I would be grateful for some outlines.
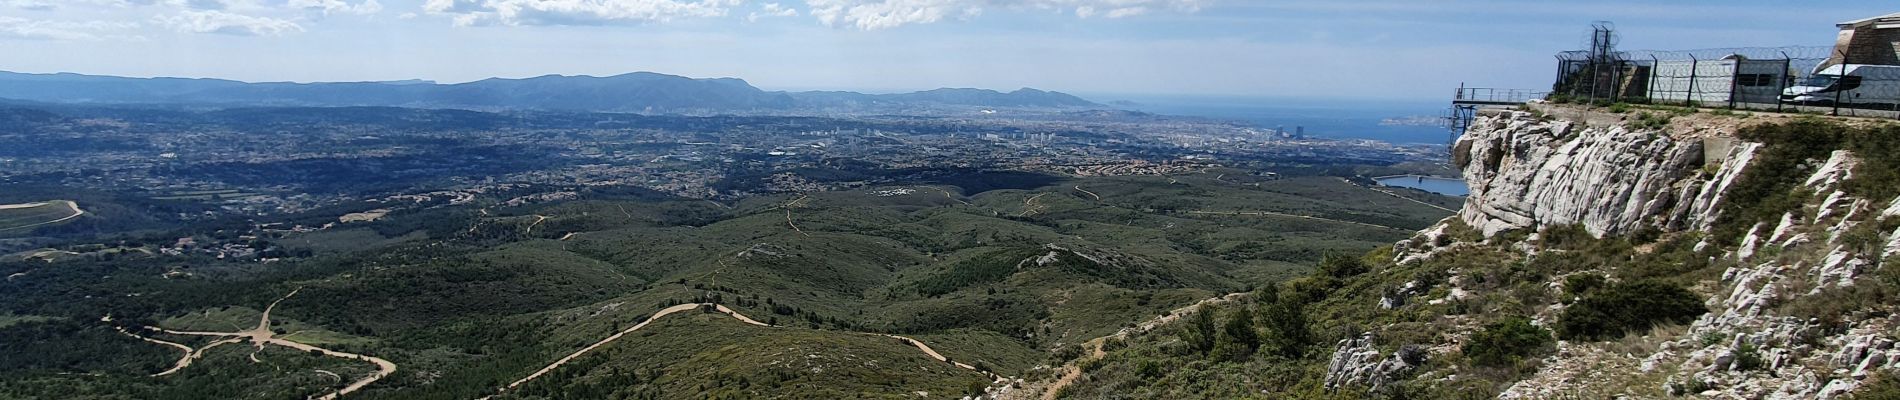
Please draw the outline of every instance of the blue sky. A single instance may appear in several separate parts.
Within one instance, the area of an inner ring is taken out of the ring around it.
[[[646,70],[697,77],[739,77],[765,89],[897,91],[942,87],[1037,88],[1095,95],[1180,94],[1286,97],[1438,99],[1457,85],[1536,88],[1549,85],[1555,51],[1582,48],[1591,20],[1615,21],[1625,50],[1832,44],[1835,22],[1900,11],[1889,1],[1788,2],[1784,1],[1579,1],[1451,0],[1445,1],[1085,0],[0,0],[0,70],[150,76],[212,77],[256,81],[336,81],[426,79],[448,82],[555,74],[607,75]]]

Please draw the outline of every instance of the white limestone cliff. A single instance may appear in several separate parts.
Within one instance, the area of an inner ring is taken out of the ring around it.
[[[1619,393],[1587,378],[1602,361],[1578,362],[1581,354],[1625,360],[1640,373],[1663,377],[1666,392],[1715,398],[1834,398],[1851,391],[1877,371],[1900,367],[1896,313],[1876,312],[1835,327],[1783,314],[1776,306],[1793,298],[1854,285],[1881,266],[1881,261],[1900,254],[1900,230],[1881,232],[1874,246],[1854,246],[1844,237],[1853,227],[1900,216],[1900,199],[1858,199],[1842,187],[1860,164],[1853,153],[1836,150],[1803,180],[1807,204],[1776,222],[1758,225],[1721,256],[1735,262],[1719,278],[1697,287],[1711,310],[1651,354],[1606,354],[1604,344],[1564,343],[1565,350],[1544,361],[1547,367],[1506,391],[1502,398],[1535,398],[1556,393]],[[1507,232],[1536,232],[1546,227],[1580,225],[1596,237],[1611,237],[1649,230],[1670,233],[1707,231],[1717,222],[1729,189],[1757,158],[1764,146],[1734,139],[1735,126],[1698,126],[1706,117],[1655,128],[1633,129],[1610,115],[1549,117],[1537,112],[1507,111],[1481,115],[1453,148],[1453,165],[1461,167],[1471,193],[1457,219],[1488,238]],[[1426,259],[1442,248],[1459,246],[1445,239],[1448,221],[1396,246],[1396,260],[1405,263]],[[1333,369],[1366,373],[1376,371],[1380,361],[1356,343],[1340,343]],[[1738,364],[1736,348],[1753,348],[1766,364],[1751,371]]]

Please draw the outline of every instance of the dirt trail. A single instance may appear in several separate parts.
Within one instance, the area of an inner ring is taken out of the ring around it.
[[[792,208],[801,207],[803,202],[809,200],[809,195],[806,194],[781,206],[785,211],[786,221],[789,227],[796,232],[804,236],[809,236],[811,235],[799,228],[794,222],[792,212]]]
[[[796,232],[802,235],[806,236],[810,236],[809,233],[802,231],[802,229],[798,228],[794,222],[792,214],[790,209],[786,209],[786,220],[789,227]]]
[[[941,192],[945,197],[949,199],[957,202],[963,205],[974,205],[967,201],[961,199],[954,196],[947,190],[940,187],[932,187]]]
[[[1102,201],[1102,197],[1095,193],[1079,187],[1079,186],[1074,186],[1074,189],[1081,192],[1089,195],[1094,198],[1097,202]]]
[[[1088,361],[1096,360],[1108,355],[1102,346],[1110,339],[1125,339],[1130,333],[1146,332],[1197,312],[1203,306],[1234,301],[1246,295],[1245,293],[1234,293],[1202,300],[1193,304],[1172,310],[1167,314],[1146,321],[1133,328],[1124,328],[1111,335],[1096,338],[1085,342],[1082,346],[1090,352],[1086,355],[1061,366],[1063,374],[1055,380],[1040,388],[1036,388],[1034,384],[1025,386],[1022,390],[1008,392],[1003,398],[1017,400],[1035,398],[1046,400],[1054,400],[1062,389],[1075,383],[1081,378],[1082,372],[1079,364]]]
[[[1334,219],[1294,214],[1265,211],[1187,211],[1188,214],[1207,215],[1230,215],[1253,216],[1274,216],[1306,219],[1356,225],[1376,228],[1396,230],[1408,232],[1413,232],[1414,230],[1367,223]]]
[[[18,209],[38,207],[48,203],[42,202],[33,202],[35,203],[30,203],[10,204],[0,205],[0,210]]]
[[[195,352],[193,348],[183,344],[140,336],[131,332],[123,327],[115,327],[121,334],[149,342],[179,348],[184,354],[171,369],[157,373],[149,375],[154,377],[168,375],[183,369],[191,364]]]
[[[571,361],[647,326],[660,318],[677,313],[696,310],[702,307],[711,306],[718,312],[747,324],[764,327],[778,327],[751,318],[725,306],[713,303],[687,303],[664,308],[638,324],[618,332],[566,356],[519,380],[513,382],[497,391],[506,392],[550,372]],[[927,356],[942,362],[950,362],[948,358],[940,354],[920,341],[902,336],[875,333],[851,332],[859,334],[874,335],[900,339],[917,348]],[[973,366],[961,363],[951,362],[956,367],[982,373],[1000,382],[1003,378],[995,374],[979,370]]]
[[[918,340],[903,336],[888,334],[876,334],[878,335],[902,340],[904,342],[917,348],[928,356],[941,362],[947,362],[959,368],[979,372],[984,374],[990,378],[999,382],[1003,381],[1006,378],[988,371],[983,371],[971,365],[960,362],[951,361],[948,357],[942,355],[929,346]]]
[[[75,201],[63,200],[55,200],[54,202],[59,202],[70,208],[70,215],[57,219],[43,222],[12,227],[0,228],[0,231],[23,229],[53,224],[62,222],[77,218],[85,214],[85,211],[80,208]],[[52,202],[44,203],[30,203],[30,205],[21,204],[7,205],[13,208],[22,208],[42,206]]]
[[[540,224],[546,221],[549,217],[541,215],[533,215],[537,218],[535,222],[532,223],[528,226],[523,234],[525,236],[530,236],[534,228]]]
[[[1459,211],[1437,205],[1406,197],[1384,189],[1372,188],[1372,190],[1389,195],[1390,196],[1402,199],[1441,210],[1455,213]]]
[[[377,365],[378,371],[362,378],[339,390],[313,398],[320,400],[329,400],[353,392],[394,373],[397,369],[396,364],[381,358],[351,353],[335,351],[292,341],[277,337],[270,328],[270,315],[278,304],[301,291],[300,287],[271,303],[263,312],[256,327],[245,331],[228,332],[178,331],[149,326],[144,326],[146,330],[176,335],[225,337],[194,350],[189,350],[173,369],[163,372],[154,376],[173,373],[190,365],[192,361],[202,357],[210,349],[221,345],[251,341],[257,349],[251,355],[252,362],[261,362],[255,355],[267,345],[278,345],[305,352],[314,352],[334,357],[367,361]],[[122,333],[150,341],[164,343],[189,349],[188,346],[145,338],[120,328]],[[109,316],[101,320],[110,322]]]
[[[1040,212],[1041,206],[1036,202],[1042,197],[1049,193],[1039,193],[1034,196],[1028,198],[1024,200],[1024,210],[1017,217],[1025,217]]]

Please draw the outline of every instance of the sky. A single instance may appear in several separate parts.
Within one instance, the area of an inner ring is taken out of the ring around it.
[[[0,0],[0,70],[37,73],[60,72],[130,76],[208,77],[252,81],[357,81],[423,79],[452,83],[495,77],[527,77],[551,74],[599,76],[648,71],[696,77],[737,77],[768,90],[849,90],[891,92],[947,87],[1007,89],[1030,87],[1103,97],[1130,95],[1177,95],[1416,100],[1441,99],[1461,83],[1480,87],[1547,88],[1554,73],[1554,52],[1584,48],[1591,21],[1613,21],[1622,37],[1621,49],[1672,49],[1832,44],[1838,22],[1900,11],[1892,1],[1675,1],[1365,0],[134,0]]]

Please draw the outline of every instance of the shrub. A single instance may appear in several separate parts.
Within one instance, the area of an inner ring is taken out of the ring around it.
[[[1136,369],[1137,375],[1145,379],[1155,379],[1161,377],[1165,371],[1161,362],[1153,359],[1143,358],[1138,361]]]
[[[1531,324],[1530,319],[1519,316],[1512,316],[1486,326],[1483,330],[1474,333],[1462,347],[1462,352],[1476,365],[1499,367],[1514,367],[1522,361],[1548,352],[1554,348],[1554,340],[1548,330]]]
[[[1319,271],[1326,275],[1337,278],[1346,278],[1369,272],[1371,268],[1360,257],[1356,257],[1341,255],[1329,255],[1324,256],[1319,266]]]
[[[1680,286],[1657,280],[1645,280],[1623,284],[1611,285],[1588,295],[1567,308],[1559,318],[1557,329],[1558,335],[1565,339],[1598,340],[1615,339],[1631,331],[1644,330],[1663,323],[1687,323],[1707,311],[1700,298]]]
[[[1715,238],[1726,244],[1738,243],[1745,231],[1758,222],[1778,219],[1785,212],[1796,209],[1811,195],[1800,184],[1811,173],[1817,164],[1810,161],[1827,157],[1832,151],[1849,147],[1865,148],[1864,153],[1857,152],[1873,164],[1891,166],[1892,154],[1880,154],[1879,150],[1894,150],[1894,140],[1868,130],[1852,129],[1840,124],[1812,118],[1804,118],[1789,123],[1751,126],[1738,131],[1739,138],[1764,144],[1753,160],[1728,189],[1714,230]],[[1871,187],[1879,184],[1858,178],[1848,181],[1847,187],[1851,194],[1872,194],[1855,190],[1879,191]],[[1880,169],[1862,167],[1863,172]]]
[[[1189,318],[1189,324],[1183,327],[1180,334],[1182,341],[1186,343],[1197,353],[1205,353],[1213,349],[1218,334],[1214,317],[1214,310],[1208,307],[1204,307]]]
[[[1266,285],[1256,296],[1261,305],[1258,310],[1260,314],[1259,323],[1263,333],[1258,340],[1263,350],[1287,358],[1298,358],[1304,354],[1306,348],[1314,342],[1313,334],[1305,316],[1306,298],[1297,292],[1284,296],[1279,295],[1274,285]]]
[[[1751,371],[1761,369],[1767,365],[1758,348],[1752,344],[1744,342],[1736,349],[1734,362],[1736,370],[1743,371]]]
[[[1222,361],[1243,361],[1251,356],[1261,343],[1255,327],[1252,311],[1242,307],[1233,312],[1223,326],[1212,354],[1215,359]]]
[[[1606,285],[1606,278],[1600,274],[1590,273],[1581,273],[1566,277],[1564,287],[1566,299],[1581,297],[1588,294]]]

